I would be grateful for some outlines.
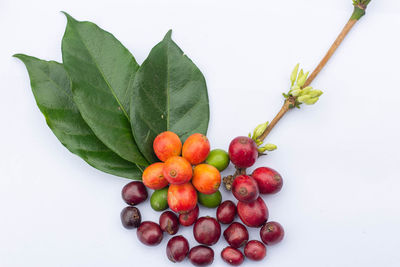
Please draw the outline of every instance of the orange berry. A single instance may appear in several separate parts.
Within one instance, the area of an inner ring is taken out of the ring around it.
[[[195,133],[188,137],[186,141],[184,143],[182,150],[182,156],[188,160],[192,165],[196,165],[201,163],[205,161],[210,151],[210,145],[209,141],[205,135],[199,133]]]
[[[216,192],[218,190],[221,183],[221,176],[219,171],[214,166],[207,164],[199,164],[201,165],[197,165],[194,169],[194,173],[192,182],[195,188],[200,192],[204,194],[212,194]]]
[[[164,162],[169,159],[169,158],[174,156],[178,156],[181,154],[182,144],[180,138],[174,133],[169,131],[165,131],[165,132],[160,133],[155,139],[153,143],[153,149],[156,155],[160,160]]]
[[[193,173],[192,167],[190,163],[185,159],[183,157],[175,156],[170,158],[165,162],[163,169],[163,174],[170,184],[183,184],[189,182],[192,177]]]
[[[145,186],[151,189],[156,190],[163,188],[168,185],[168,182],[163,175],[163,171],[164,163],[163,163],[157,162],[159,163],[154,163],[148,166],[144,171],[142,175],[142,180]]]
[[[170,209],[176,212],[181,213],[185,213],[192,210],[196,207],[197,203],[197,194],[195,189],[191,183],[186,183],[179,185],[170,185],[168,190],[168,194],[167,198]]]

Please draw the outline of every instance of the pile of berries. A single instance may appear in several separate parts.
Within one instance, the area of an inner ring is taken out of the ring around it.
[[[187,239],[181,235],[172,237],[168,242],[166,250],[167,257],[173,262],[182,262],[187,256],[194,265],[203,266],[211,264],[214,259],[214,252],[211,246],[217,243],[221,235],[221,224],[230,224],[222,234],[229,245],[221,251],[221,256],[224,261],[232,265],[240,265],[244,260],[245,256],[249,259],[258,261],[263,259],[266,255],[266,245],[272,245],[282,240],[285,232],[278,222],[268,222],[268,209],[260,194],[272,194],[280,191],[282,184],[282,178],[275,170],[265,167],[258,168],[250,175],[237,175],[232,184],[232,193],[238,201],[237,205],[229,200],[222,202],[222,197],[219,189],[221,182],[221,172],[228,166],[230,161],[239,169],[251,167],[256,161],[259,155],[257,146],[253,139],[246,137],[236,137],[229,146],[229,154],[223,150],[217,149],[210,151],[210,145],[206,136],[198,133],[192,135],[182,144],[179,137],[175,133],[167,131],[160,134],[155,138],[153,145],[154,152],[161,162],[153,163],[143,171],[142,182],[134,181],[124,186],[122,193],[123,200],[129,205],[121,211],[121,220],[124,227],[128,229],[137,228],[138,239],[144,244],[150,246],[158,245],[162,241],[164,232],[170,235],[175,235],[178,231],[180,225],[187,226],[193,225],[193,234],[196,241],[201,244],[190,249]],[[146,200],[148,196],[146,187],[154,190],[149,203],[155,211],[164,211],[161,215],[158,223],[147,221],[142,222],[140,211],[134,206]],[[196,202],[210,208],[216,208],[216,219],[209,216],[199,218],[199,207]],[[249,241],[249,234],[246,227],[260,227],[260,237],[262,242],[255,240]],[[243,224],[234,221],[237,214]],[[244,254],[238,249],[244,247]],[[164,212],[168,207],[173,211]]]

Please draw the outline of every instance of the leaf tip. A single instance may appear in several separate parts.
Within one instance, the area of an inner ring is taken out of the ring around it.
[[[172,29],[170,29],[166,34],[164,38],[164,40],[171,40],[172,38],[171,39],[172,33]]]
[[[75,22],[78,20],[75,19],[65,11],[59,11],[66,16],[68,22]]]

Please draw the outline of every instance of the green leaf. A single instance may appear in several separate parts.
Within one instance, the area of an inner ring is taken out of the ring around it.
[[[45,117],[47,124],[62,144],[73,153],[79,156],[92,166],[102,171],[115,175],[132,179],[141,179],[141,170],[134,164],[121,158],[102,143],[84,121],[72,99],[71,82],[66,72],[61,64],[53,61],[45,61],[25,55],[18,54],[14,56],[20,59],[25,65],[28,71],[30,78],[32,90],[39,108]]]
[[[67,27],[62,42],[63,64],[72,81],[73,98],[83,118],[99,139],[108,147],[126,160],[142,165],[147,165],[148,163],[139,150],[133,136],[130,124],[130,102],[134,77],[139,67],[131,53],[111,34],[103,30],[91,22],[79,22],[67,14]]]
[[[179,135],[183,142],[190,135],[195,132],[206,134],[209,120],[209,106],[206,83],[201,71],[194,64],[171,39],[171,31],[169,31],[163,40],[152,49],[149,55],[140,68],[135,77],[133,97],[131,103],[131,122],[136,142],[142,152],[149,161],[156,160],[152,147],[152,143],[155,137],[160,133],[164,131],[172,131]]]

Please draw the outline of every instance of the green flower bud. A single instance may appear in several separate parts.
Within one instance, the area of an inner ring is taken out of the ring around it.
[[[309,95],[312,97],[318,97],[322,95],[324,93],[320,90],[311,90],[313,91],[309,92]]]
[[[301,96],[297,98],[297,102],[298,101],[302,103],[305,103],[305,101],[308,101],[311,97],[308,95],[301,95]]]
[[[259,125],[254,129],[253,135],[252,139],[255,140],[260,136],[263,134],[267,127],[269,123],[267,120],[267,122]]]
[[[314,89],[310,86],[306,86],[308,87],[303,88],[300,95],[306,95],[310,93],[308,92],[310,92]]]
[[[257,146],[259,146],[263,144],[263,141],[262,141],[258,139],[255,140]]]
[[[305,83],[307,79],[309,72],[307,72],[307,73],[297,80],[297,85],[301,86],[300,87],[304,86]]]
[[[277,149],[277,146],[273,144],[266,144],[265,146],[258,148],[258,150],[261,154],[262,153],[266,151],[272,151]]]
[[[319,97],[312,97],[314,98],[310,98],[304,101],[304,103],[308,105],[312,105],[316,103],[319,99]]]
[[[295,97],[299,96],[302,92],[302,90],[300,89],[295,89],[297,90],[292,90],[291,89],[290,94]]]
[[[293,70],[291,74],[290,81],[291,79],[291,85],[293,86],[296,80],[298,72],[299,66],[300,64],[298,63]]]

